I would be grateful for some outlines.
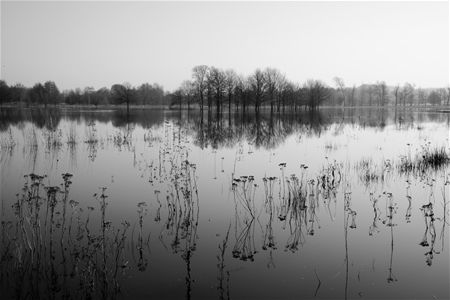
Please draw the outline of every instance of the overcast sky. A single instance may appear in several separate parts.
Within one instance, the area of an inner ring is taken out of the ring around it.
[[[61,89],[90,86],[97,88],[127,81],[136,86],[144,82],[156,82],[171,90],[190,77],[192,67],[201,64],[233,69],[246,76],[258,67],[272,66],[281,70],[293,81],[301,82],[310,78],[321,79],[330,85],[334,76],[343,77],[347,85],[383,80],[392,85],[408,81],[424,87],[446,86],[449,81],[449,15],[448,2],[199,2],[8,2],[1,1],[1,78],[11,84],[20,82],[28,86],[40,81],[54,80]]]

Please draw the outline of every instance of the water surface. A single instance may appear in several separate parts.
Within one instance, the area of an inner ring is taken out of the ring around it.
[[[1,109],[1,204],[2,227],[1,292],[11,298],[47,297],[69,298],[236,299],[290,299],[294,298],[371,299],[449,299],[448,210],[448,166],[408,172],[401,169],[402,161],[418,159],[426,151],[443,147],[449,151],[449,114],[429,111],[363,109],[359,110],[324,109],[316,112],[304,111],[282,115],[263,113],[257,116],[235,113],[218,118],[205,116],[202,120],[196,112],[153,110],[132,110],[129,116],[122,110],[34,109]],[[32,214],[36,210],[29,195],[33,181],[28,174],[47,175],[39,180],[42,204],[35,220]],[[62,173],[72,174],[65,193],[58,193],[52,210],[48,186],[58,186],[64,192]],[[16,203],[24,203],[19,213]]]

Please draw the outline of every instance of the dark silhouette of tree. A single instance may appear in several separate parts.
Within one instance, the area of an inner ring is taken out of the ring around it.
[[[216,103],[216,112],[218,116],[220,115],[222,103],[224,97],[226,86],[226,77],[225,73],[221,70],[215,67],[211,67],[209,70],[208,77],[209,87],[210,87]]]
[[[450,85],[448,88],[447,86],[447,91],[446,95],[447,99],[446,105],[449,106],[450,104]]]
[[[334,106],[341,105],[345,106],[372,105],[383,106],[392,104],[396,106],[437,104],[450,105],[450,88],[428,89],[417,88],[408,82],[403,85],[389,86],[383,81],[379,81],[373,84],[364,84],[357,86],[346,87],[342,78],[338,77],[333,78],[335,88],[327,87],[324,83],[314,80],[305,83],[291,82],[278,70],[274,68],[257,69],[249,76],[237,75],[235,71],[231,69],[224,71],[213,66],[200,65],[192,68],[192,78],[182,82],[179,88],[170,93],[166,93],[161,85],[145,83],[133,88],[129,83],[112,85],[111,89],[103,88],[96,90],[92,87],[87,87],[82,90],[78,88],[61,93],[54,82],[37,83],[30,88],[17,84],[10,87],[4,80],[0,81],[0,106],[6,102],[30,105],[43,105],[64,103],[70,105],[114,105],[126,104],[127,113],[131,105],[176,105],[181,109],[186,104],[189,111],[196,102],[202,115],[206,104],[208,108],[208,119],[216,106],[217,117],[224,113],[224,107],[228,106],[228,114],[232,113],[233,104],[237,113],[241,109],[243,114],[247,113],[252,105],[256,114],[262,109],[270,108],[270,112],[286,112],[286,107],[295,112],[300,108],[315,109],[319,106],[324,105]]]
[[[398,100],[400,96],[400,85],[397,85],[394,89],[395,102],[395,106],[396,108],[398,104]]]
[[[255,73],[248,78],[253,94],[254,103],[255,107],[255,112],[258,113],[263,102],[266,89],[266,84],[264,76],[264,73],[259,69],[258,69],[254,72]]]
[[[240,74],[237,78],[236,82],[235,93],[235,104],[237,111],[239,107],[239,103],[241,105],[242,109],[241,108],[243,115],[245,112],[246,106],[248,105],[250,96],[249,94],[248,81],[241,75]]]
[[[81,91],[80,89],[76,89],[68,92],[65,96],[65,103],[70,105],[79,104],[81,103],[82,99]]]
[[[102,88],[94,92],[91,97],[91,104],[97,106],[101,104],[108,104],[111,96],[110,94],[110,90],[105,87]]]
[[[350,92],[350,104],[351,106],[355,106],[356,105],[355,101],[356,85],[353,85],[353,86]]]
[[[427,95],[426,96],[426,91],[424,89],[420,88],[418,89],[417,90],[417,96],[418,104],[421,105],[426,105]]]
[[[190,110],[190,106],[193,102],[195,93],[195,88],[194,83],[189,80],[185,80],[181,85],[180,90],[182,97],[185,101],[188,107],[188,110]]]
[[[289,83],[285,76],[286,75],[281,74],[280,75],[277,79],[276,85],[277,87],[278,92],[277,97],[277,112],[281,112],[280,111],[282,105],[284,111],[285,103],[284,90],[286,89]]]
[[[325,86],[325,84],[318,80],[308,80],[304,87],[304,88],[307,104],[310,108],[314,110],[315,109],[322,103],[329,98],[330,94],[330,90]]]
[[[343,79],[339,77],[334,77],[333,79],[336,85],[336,86],[342,97],[342,103],[344,107],[346,103],[345,87],[345,84]]]
[[[8,102],[10,99],[10,90],[6,82],[2,80],[0,80],[0,106],[2,106],[3,102]]]
[[[179,106],[179,110],[181,111],[183,99],[184,97],[183,92],[181,88],[179,88],[170,94],[170,108],[172,108],[172,106],[177,105]]]
[[[48,103],[47,100],[48,99],[45,95],[45,90],[44,86],[40,83],[38,83],[34,85],[30,91],[30,99],[32,103],[44,104],[46,107]]]
[[[205,92],[207,87],[207,83],[208,67],[205,65],[198,65],[200,66],[195,66],[192,71],[192,75],[193,83],[200,106],[200,110],[203,114],[204,100]]]
[[[278,85],[281,77],[282,77],[281,73],[276,69],[272,68],[266,68],[264,71],[264,77],[267,90],[268,102],[269,100],[271,112],[273,113],[276,102],[276,98],[279,91],[278,89]]]
[[[386,105],[388,92],[386,83],[383,81],[378,81],[376,84],[376,91],[378,98],[378,106],[382,106]]]
[[[127,109],[127,113],[129,113],[129,106],[130,104],[133,100],[135,96],[135,91],[128,82],[123,84],[116,84],[111,87],[111,93],[115,103],[126,103]]]
[[[16,84],[12,86],[11,85],[9,89],[10,95],[10,100],[13,102],[18,103],[21,105],[24,103],[28,104],[29,101],[28,96],[28,89],[24,86],[21,84]]]
[[[431,91],[431,92],[428,96],[427,101],[432,105],[437,105],[441,104],[441,95],[436,91]]]
[[[408,103],[411,105],[413,104],[414,100],[414,87],[413,85],[409,83],[405,83],[402,89],[403,106],[406,106],[406,103]]]
[[[229,69],[225,71],[225,88],[228,100],[228,108],[229,114],[231,114],[231,110],[232,102],[235,92],[236,94],[237,80],[237,75],[234,70]]]
[[[55,82],[51,81],[46,81],[44,84],[44,97],[46,98],[45,103],[56,105],[60,103],[60,94],[59,90],[56,85]]]

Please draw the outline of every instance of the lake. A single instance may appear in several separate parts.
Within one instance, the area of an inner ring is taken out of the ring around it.
[[[144,299],[366,299],[449,299],[448,206],[450,177],[448,159],[440,156],[449,153],[450,113],[388,108],[325,109],[282,114],[225,114],[218,120],[215,115],[200,117],[198,112],[140,109],[132,109],[129,114],[119,109],[30,108],[21,110],[2,108],[0,125],[1,207],[0,288],[2,297],[18,299],[60,298]]]

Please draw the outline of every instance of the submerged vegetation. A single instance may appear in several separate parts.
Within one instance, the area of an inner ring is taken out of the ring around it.
[[[340,134],[353,137],[348,130],[356,125],[323,126],[319,128],[270,118],[257,125],[254,119],[220,128],[221,119],[206,125],[203,132],[196,131],[202,126],[200,119],[172,119],[168,117],[156,127],[143,128],[132,123],[116,123],[114,130],[105,130],[105,124],[94,118],[78,123],[82,130],[64,123],[41,128],[33,123],[1,132],[2,168],[18,152],[34,163],[25,166],[34,172],[25,176],[23,187],[14,199],[2,199],[2,219],[0,257],[0,285],[7,298],[25,299],[43,297],[71,299],[111,299],[135,296],[134,287],[139,283],[162,294],[162,280],[176,278],[183,287],[184,298],[195,298],[197,291],[202,291],[205,279],[220,299],[240,298],[246,287],[242,280],[252,265],[265,267],[275,274],[287,265],[305,259],[305,297],[328,296],[328,287],[342,286],[346,297],[355,297],[356,286],[373,279],[381,264],[386,275],[384,281],[391,285],[408,278],[401,271],[402,262],[399,258],[399,234],[407,231],[417,248],[424,249],[424,256],[420,255],[420,266],[438,268],[447,250],[448,216],[446,189],[450,181],[448,173],[449,149],[426,142],[415,150],[408,144],[404,156],[343,158],[338,155],[348,147],[334,141],[307,144],[330,130],[334,130],[333,139]],[[65,155],[87,158],[84,163],[91,168],[102,164],[105,150],[126,159],[131,166],[114,174],[100,173],[100,189],[85,191],[83,172],[64,161]],[[313,259],[331,247],[334,255],[343,261],[332,275]],[[282,142],[291,143],[294,136],[296,145],[313,145],[309,151],[323,151],[312,157],[301,148],[290,158],[276,147]],[[356,248],[367,249],[365,243],[378,248],[371,265],[367,268],[356,253]],[[39,156],[61,167],[49,167],[48,176],[40,175]],[[133,190],[123,189],[120,180],[131,175],[133,169],[138,175],[130,184]],[[261,148],[267,137],[280,135],[271,147]],[[257,165],[247,169],[253,158],[266,159]],[[55,177],[55,170],[67,170],[75,175],[66,172]],[[181,298],[179,287],[170,294]],[[388,246],[377,241],[388,236]],[[235,136],[233,130],[241,130],[241,135]],[[157,271],[169,269],[175,274]],[[23,142],[15,136],[25,137]]]
[[[443,168],[447,166],[450,162],[450,155],[445,147],[432,148],[428,142],[427,144],[420,146],[420,151],[412,158],[410,154],[406,156],[401,157],[401,160],[397,167],[400,173],[407,173],[422,174],[427,172],[430,170],[438,170]]]

